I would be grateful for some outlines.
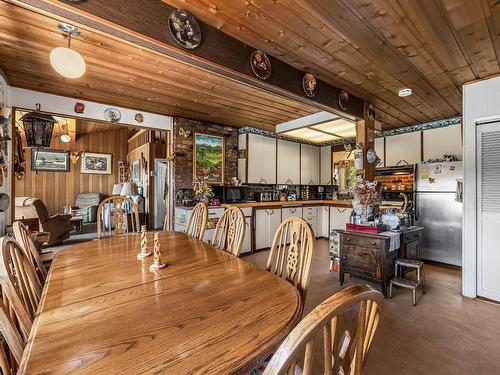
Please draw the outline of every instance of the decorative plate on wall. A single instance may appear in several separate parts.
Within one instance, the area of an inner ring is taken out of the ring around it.
[[[168,20],[168,26],[171,34],[178,44],[187,49],[195,49],[201,44],[201,30],[198,23],[192,14],[183,10],[175,10],[170,13]]]
[[[251,53],[250,62],[251,69],[255,76],[259,78],[264,80],[269,78],[272,70],[270,61],[267,55],[261,51],[257,50]]]
[[[303,77],[302,82],[302,86],[304,91],[307,96],[311,98],[315,96],[316,92],[317,83],[315,77],[310,73],[306,73]]]
[[[348,106],[349,101],[349,97],[348,93],[344,90],[341,90],[338,97],[338,103],[340,107],[342,110],[346,110]]]
[[[121,114],[119,110],[115,108],[109,108],[104,111],[104,116],[105,120],[110,122],[113,123],[119,122],[121,118]]]

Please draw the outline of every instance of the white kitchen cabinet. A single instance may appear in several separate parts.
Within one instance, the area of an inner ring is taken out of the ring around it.
[[[322,206],[318,207],[318,224],[319,236],[322,237],[328,238],[329,236],[329,217],[330,207],[326,206]]]
[[[271,247],[276,231],[281,223],[281,209],[257,209],[255,215],[255,249],[257,250]]]
[[[385,167],[384,157],[385,153],[384,138],[375,138],[374,143],[374,149],[377,155],[380,159],[381,160],[377,166],[378,167]]]
[[[238,177],[239,181],[246,183],[246,165],[247,159],[245,158],[238,158]],[[247,135],[245,134],[240,134],[238,137],[238,150],[246,150],[247,148],[247,141],[246,143]]]
[[[411,132],[409,133],[391,136],[386,137],[386,146],[385,150],[386,162],[387,167],[399,165],[413,164],[421,162],[421,132]]]
[[[293,216],[298,217],[302,217],[303,208],[301,206],[289,207],[283,206],[281,211],[282,221],[283,221],[288,218]]]
[[[319,155],[319,147],[303,144],[300,145],[301,151],[300,155],[301,165],[301,185],[318,185],[319,183],[320,166],[319,163],[320,156]]]
[[[299,143],[282,140],[277,140],[277,184],[287,184],[296,185],[300,184],[300,145]]]
[[[462,160],[463,158],[461,125],[448,126],[448,127],[426,130],[423,133],[423,160],[426,161],[430,159],[436,159],[441,158],[445,155],[452,155],[456,156],[458,160]]]
[[[352,208],[348,207],[330,207],[330,231],[338,229],[345,229],[345,224],[348,223],[352,212]]]
[[[332,150],[331,146],[325,146],[320,148],[320,185],[332,185]]]
[[[245,217],[245,233],[243,243],[241,249],[241,254],[243,254],[251,252],[251,237],[252,233],[251,222],[251,217]]]
[[[276,139],[254,134],[248,134],[247,153],[247,183],[276,184]]]
[[[307,221],[311,228],[315,237],[319,237],[320,236],[319,229],[319,219],[318,210],[322,208],[320,207],[303,207],[302,212],[302,218]]]

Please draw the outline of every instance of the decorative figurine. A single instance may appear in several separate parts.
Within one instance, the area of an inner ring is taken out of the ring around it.
[[[166,264],[161,262],[160,243],[159,236],[159,232],[154,233],[154,238],[153,259],[153,263],[150,267],[150,271],[154,272],[155,271],[166,268]]]
[[[115,222],[115,235],[119,235],[124,233],[124,220],[122,207],[120,203],[116,203],[115,206],[115,212],[114,216]]]
[[[151,256],[152,254],[149,250],[148,252],[147,243],[147,230],[146,225],[142,225],[141,228],[141,252],[137,254],[137,259],[142,260],[147,257]]]

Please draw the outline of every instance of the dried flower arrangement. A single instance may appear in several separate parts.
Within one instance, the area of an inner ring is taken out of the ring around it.
[[[198,178],[197,180],[193,182],[194,196],[194,200],[205,203],[208,205],[211,201],[214,196],[214,194],[211,185],[207,182],[205,178]]]
[[[377,189],[378,181],[368,181],[363,179],[357,182],[353,190],[354,200],[354,204],[358,206],[368,207],[369,206],[376,206],[381,204],[382,200],[382,196]]]

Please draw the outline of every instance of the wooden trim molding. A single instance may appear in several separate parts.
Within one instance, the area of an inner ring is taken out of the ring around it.
[[[314,98],[307,97],[302,90],[302,79],[304,72],[269,55],[274,74],[264,82],[251,74],[249,63],[250,55],[256,49],[199,20],[198,21],[204,39],[198,48],[187,51],[180,48],[170,34],[165,21],[172,10],[177,9],[160,0],[141,0],[121,3],[119,7],[104,1],[91,1],[83,2],[31,0],[10,0],[15,4],[52,17],[57,16],[127,42],[174,58],[192,65],[272,93],[337,114],[346,114],[359,118],[363,118],[363,100],[351,94],[347,110],[341,110],[337,99],[341,89],[333,86],[317,78],[317,83],[321,88]]]

